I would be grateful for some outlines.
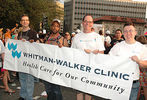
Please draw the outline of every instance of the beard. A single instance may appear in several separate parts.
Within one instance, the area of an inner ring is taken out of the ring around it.
[[[51,33],[55,34],[59,33],[59,29],[58,31],[52,31],[51,29]]]

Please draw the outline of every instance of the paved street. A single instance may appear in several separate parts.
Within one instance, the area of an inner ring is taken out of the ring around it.
[[[10,89],[11,88],[16,91],[16,92],[11,95],[8,95],[8,93],[6,93],[5,94],[4,89],[0,89],[0,100],[18,100],[19,96],[19,90],[16,88],[20,86],[18,79],[15,77],[11,76],[11,77],[14,81],[14,83],[10,83],[12,84],[9,83]],[[63,87],[61,87],[63,98],[63,100],[76,100],[76,94],[75,90],[69,88]],[[45,89],[44,90],[44,85],[41,81],[39,82],[35,82],[35,85],[34,96],[36,99],[34,100],[46,100],[46,97],[40,96],[40,95]],[[96,98],[96,100],[105,100],[101,98],[100,98]],[[2,80],[0,80],[0,85],[2,85]],[[16,85],[17,86],[13,86],[15,82]]]

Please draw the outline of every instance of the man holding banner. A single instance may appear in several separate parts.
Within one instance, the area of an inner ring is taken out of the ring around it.
[[[51,24],[51,32],[47,38],[46,43],[47,44],[58,45],[59,47],[66,46],[67,48],[68,44],[68,43],[66,39],[59,34],[60,28],[60,21],[58,19],[54,19],[52,23]],[[60,87],[61,86],[57,85],[44,81],[45,87],[47,94],[47,100],[62,100],[62,94],[60,88]]]
[[[146,52],[147,50],[145,46],[135,40],[135,37],[137,33],[135,28],[133,24],[132,23],[128,23],[124,25],[124,29],[123,33],[125,40],[126,41],[123,41],[117,44],[110,50],[109,54],[112,55],[118,56],[131,57],[131,59],[137,63],[139,66],[135,66],[131,66],[129,67],[134,67],[135,69],[136,70],[132,73],[133,77],[133,81],[132,88],[130,96],[130,99],[128,100],[137,100],[137,96],[139,88],[139,67],[140,65],[140,67],[147,67],[147,52]]]
[[[58,47],[59,45],[52,45],[36,43],[32,43],[15,40],[9,39],[7,43],[6,44],[5,56],[4,61],[4,68],[10,70],[12,70],[25,73],[30,74],[36,77],[45,80],[47,84],[48,83],[56,84],[57,88],[60,89],[58,85],[59,85],[71,88],[90,94],[100,97],[115,100],[129,100],[129,99],[130,94],[132,86],[133,78],[132,72],[133,73],[136,67],[131,67],[133,66],[137,66],[137,64],[129,58],[128,57],[118,56],[120,57],[115,56],[100,54],[94,54],[89,52],[90,54],[84,53],[84,49],[89,49],[92,51],[99,48],[97,47],[90,49],[90,46],[97,43],[101,43],[100,40],[96,42],[98,38],[94,38],[95,34],[89,35],[92,33],[83,33],[81,32],[74,38],[74,43],[76,44],[75,48],[76,48],[78,42],[79,45],[86,47],[85,48],[81,50],[80,49],[68,48],[64,47],[60,48]],[[60,94],[54,98],[61,97],[61,92],[57,90],[51,85],[47,85],[45,86],[50,87],[46,89],[52,94],[56,93]],[[53,28],[59,29],[59,25],[56,21],[56,24],[51,27]],[[89,21],[89,25],[90,25],[91,17],[87,18],[88,16],[83,20]],[[50,38],[48,42],[53,43],[52,39]],[[80,40],[79,41],[77,36],[81,36]],[[57,44],[59,43],[63,44],[59,41],[60,42],[57,42],[53,42]],[[140,51],[140,49],[137,49],[137,52]],[[89,95],[89,100],[92,98]],[[86,41],[86,36],[88,36],[88,37]],[[98,50],[102,51],[102,48]],[[76,38],[77,40],[76,42],[75,40]],[[27,83],[31,83],[33,82],[29,82]],[[59,98],[58,100],[62,99]],[[54,32],[56,32],[55,29]]]
[[[26,73],[20,72],[19,73],[19,79],[21,87],[20,93],[20,97],[19,100],[33,100],[34,83],[34,76]],[[29,25],[30,23],[28,15],[23,15],[21,18],[20,24],[22,25],[22,30],[18,35],[18,39],[24,41],[24,42],[26,41],[33,42],[37,40],[37,33],[34,31],[30,29]]]
[[[75,35],[74,39],[73,37],[72,46],[70,47],[83,50],[87,53],[89,54],[92,53],[96,54],[101,53],[103,54],[105,49],[104,47],[104,43],[103,43],[101,38],[100,35],[95,32],[92,32],[91,30],[93,27],[93,17],[90,15],[85,15],[83,18],[82,22],[83,28],[83,32],[81,32]],[[83,100],[83,93],[79,92],[77,95],[77,100]],[[85,100],[91,100],[91,96],[90,96],[87,94],[85,94]]]

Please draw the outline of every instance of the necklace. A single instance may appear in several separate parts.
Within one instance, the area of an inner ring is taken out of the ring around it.
[[[21,31],[20,39],[24,39],[28,40],[29,39],[28,34],[30,30],[29,30],[25,31],[26,32]]]

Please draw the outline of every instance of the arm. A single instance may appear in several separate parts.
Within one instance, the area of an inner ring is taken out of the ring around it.
[[[12,34],[18,26],[18,25],[17,23],[15,28],[14,26],[14,28],[10,30]]]
[[[136,56],[132,56],[131,59],[137,63],[140,67],[147,68],[147,60],[141,60]]]
[[[97,54],[99,53],[104,54],[105,46],[104,48],[104,43],[102,39],[103,38],[98,35],[97,40],[96,38],[97,47],[96,45],[97,49],[93,50],[92,53]]]
[[[60,48],[64,46],[67,47],[68,47],[68,44],[67,39],[66,39],[63,37],[61,37],[57,43],[57,44]]]
[[[1,54],[2,58],[2,65],[3,67],[4,59],[4,53]]]
[[[110,47],[112,45],[106,41],[104,43],[105,47]]]
[[[71,40],[71,48],[76,48],[75,43],[75,41],[74,36]]]
[[[69,47],[68,40],[64,38],[63,37],[64,44],[63,42],[63,46],[68,47]]]
[[[92,52],[92,53],[97,54],[99,53],[104,54],[104,51],[102,51],[96,50],[92,51],[88,49],[84,49],[85,52],[89,54]]]
[[[95,50],[93,51],[92,52],[92,53],[97,54],[99,53],[104,54],[104,51]]]
[[[88,54],[90,54],[92,51],[89,49],[84,49],[84,51]]]

